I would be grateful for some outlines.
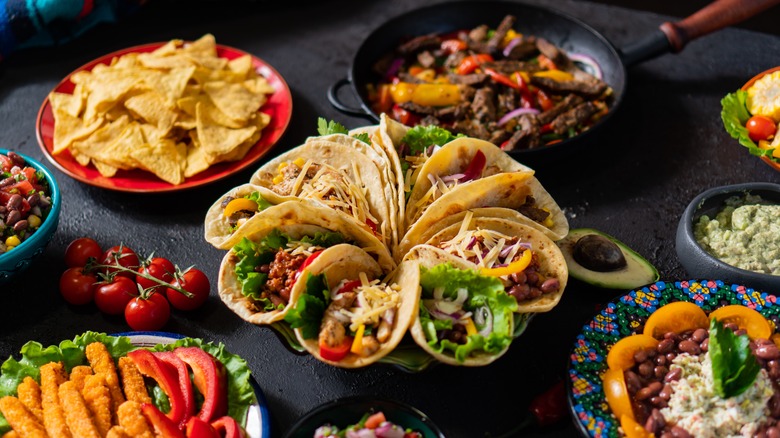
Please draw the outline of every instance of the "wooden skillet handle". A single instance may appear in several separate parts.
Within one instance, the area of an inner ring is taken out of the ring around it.
[[[772,6],[779,4],[780,0],[716,0],[707,6],[684,19],[675,23],[665,22],[659,27],[666,36],[674,53],[680,52],[688,42],[722,28],[736,24],[756,15]]]

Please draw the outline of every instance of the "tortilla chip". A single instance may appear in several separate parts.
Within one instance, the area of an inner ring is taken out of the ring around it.
[[[247,120],[252,114],[256,113],[266,100],[265,94],[259,93],[254,93],[242,85],[238,84],[230,84],[222,81],[208,82],[204,86],[204,90],[218,108],[230,118],[238,120]]]
[[[50,93],[49,98],[53,112],[64,112],[75,118],[78,117],[83,107],[84,101],[83,97],[80,92],[74,90],[73,94],[60,93],[54,92]],[[79,84],[75,87],[82,88],[82,84]]]
[[[177,107],[180,109],[194,120],[197,116],[196,107],[200,103],[202,112],[212,121],[217,124],[230,128],[241,128],[247,125],[246,121],[235,120],[229,117],[215,106],[209,97],[205,95],[199,95],[181,98],[177,100]]]
[[[217,57],[216,43],[214,35],[210,34],[205,34],[197,40],[183,46],[183,52],[191,54],[199,54],[203,56]]]
[[[145,67],[153,69],[167,69],[184,68],[194,66],[195,62],[187,56],[180,54],[176,54],[162,57],[156,56],[150,53],[145,53],[138,55],[138,62]]]
[[[113,177],[119,169],[115,167],[100,161],[92,161],[96,168],[102,176],[107,177]]]
[[[190,177],[207,169],[211,165],[202,147],[198,144],[189,147],[188,150],[186,166],[184,173],[185,178]]]
[[[182,144],[179,147],[175,141],[168,139],[162,139],[154,144],[146,143],[138,147],[133,148],[130,153],[131,157],[139,163],[140,167],[153,173],[161,179],[174,185],[181,184],[184,180],[181,163],[183,158],[182,155],[182,147],[187,147]]]
[[[169,132],[173,125],[177,117],[177,113],[168,105],[165,98],[156,92],[153,91],[131,97],[125,101],[124,106],[145,121],[155,126],[163,136]]]
[[[175,68],[166,73],[160,72],[151,72],[144,77],[144,83],[150,88],[166,98],[171,105],[179,98],[183,95],[188,82],[195,70],[194,65],[189,67]]]
[[[88,137],[82,140],[73,142],[72,149],[79,153],[98,160],[105,161],[101,156],[101,152],[108,148],[110,144],[116,140],[130,123],[128,117],[123,117],[113,122],[107,123]]]
[[[129,75],[122,73],[110,73],[106,72],[95,78],[95,82],[89,87],[90,93],[87,99],[86,106],[83,118],[88,123],[98,118],[100,113],[106,112],[132,90],[135,86],[141,82],[141,77]]]
[[[227,65],[229,70],[240,75],[246,77],[252,69],[252,60],[250,55],[245,55],[229,61]]]
[[[245,141],[250,138],[257,128],[254,126],[249,126],[245,128],[232,129],[219,125],[213,123],[203,112],[201,104],[196,105],[197,132],[199,140],[207,156],[218,156],[230,153]]]
[[[245,80],[243,83],[245,87],[253,93],[258,94],[271,94],[275,92],[275,90],[270,84],[266,78],[261,76],[260,76]]]

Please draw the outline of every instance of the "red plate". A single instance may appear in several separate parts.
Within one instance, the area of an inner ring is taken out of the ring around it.
[[[39,111],[36,124],[38,143],[49,161],[68,176],[90,185],[123,192],[169,192],[183,190],[207,184],[229,176],[253,164],[266,154],[281,137],[287,128],[292,114],[292,99],[290,89],[279,73],[267,63],[259,58],[252,56],[253,65],[260,74],[266,78],[276,90],[259,110],[271,116],[270,124],[263,129],[261,138],[242,160],[215,164],[206,170],[186,179],[182,184],[173,185],[160,179],[153,174],[142,170],[119,170],[114,177],[108,178],[101,175],[93,165],[86,167],[79,164],[68,151],[55,156],[51,153],[53,149],[54,117],[48,96],[44,101]],[[90,71],[98,64],[109,64],[112,58],[134,52],[151,52],[166,43],[162,42],[137,46],[117,51],[103,56],[88,63],[71,73],[54,88],[54,92],[72,93],[75,86],[70,80],[73,74],[80,71]],[[231,60],[248,54],[240,50],[217,44],[217,55]]]

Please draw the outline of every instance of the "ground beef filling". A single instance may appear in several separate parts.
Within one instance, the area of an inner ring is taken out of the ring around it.
[[[268,278],[260,291],[260,298],[270,300],[273,305],[277,306],[281,305],[286,306],[289,302],[291,289],[295,282],[298,269],[308,257],[304,254],[292,255],[285,251],[278,251],[272,263],[260,265],[255,268],[256,271],[268,274]],[[253,301],[252,306],[259,305],[259,301]],[[262,311],[262,309],[254,309],[257,311]]]

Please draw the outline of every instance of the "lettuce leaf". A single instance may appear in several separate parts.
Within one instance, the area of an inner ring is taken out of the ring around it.
[[[270,202],[264,199],[259,192],[254,191],[244,197],[257,203],[258,207],[258,212],[266,209],[274,205]]]
[[[299,297],[295,307],[289,310],[284,319],[293,328],[300,328],[304,339],[312,339],[317,337],[319,333],[319,328],[330,298],[326,279],[324,274],[314,275],[309,274],[306,280],[306,292]]]
[[[731,330],[725,328],[719,321],[712,319],[710,325],[710,336],[708,353],[711,360],[715,393],[725,399],[739,395],[746,391],[753,383],[761,368],[751,350],[749,346],[750,341],[747,335],[738,336]]]
[[[0,367],[0,397],[16,394],[16,389],[25,377],[29,376],[40,382],[40,366],[53,361],[62,361],[68,373],[76,366],[89,364],[85,354],[86,346],[94,342],[100,342],[106,345],[108,352],[115,360],[140,347],[133,345],[128,337],[110,336],[106,334],[88,331],[72,340],[65,340],[56,345],[45,347],[34,341],[27,342],[21,349],[21,358],[17,360],[11,356]],[[196,346],[211,354],[224,364],[228,372],[228,393],[229,409],[228,414],[244,426],[247,413],[254,398],[254,391],[250,382],[250,370],[247,364],[241,357],[225,351],[224,344],[206,343],[199,339],[183,338],[172,344],[155,346],[152,351],[172,350],[179,346]],[[167,399],[163,393],[162,397],[156,394],[153,398],[156,405],[164,412],[170,409],[165,406]],[[10,426],[0,413],[0,435],[10,430]],[[153,393],[161,392],[155,383],[151,385]]]
[[[421,283],[423,300],[433,298],[433,289],[443,288],[443,297],[450,299],[456,298],[458,289],[464,288],[470,292],[463,306],[464,310],[471,311],[486,306],[491,310],[493,329],[487,337],[479,334],[469,335],[465,344],[457,344],[446,339],[438,339],[438,332],[452,326],[450,323],[433,318],[424,306],[420,306],[419,317],[428,338],[429,345],[440,353],[450,351],[458,361],[462,362],[474,352],[484,352],[490,354],[498,354],[510,345],[512,338],[512,329],[513,313],[517,308],[517,300],[505,293],[503,284],[498,278],[482,275],[475,271],[458,269],[448,264],[441,264],[429,269],[421,266]]]
[[[751,117],[746,104],[747,95],[746,91],[740,90],[726,95],[721,101],[722,108],[721,117],[724,127],[728,133],[742,145],[747,148],[750,154],[757,156],[771,156],[773,150],[760,148],[750,139],[748,131],[746,127],[747,120]]]
[[[259,242],[254,242],[245,237],[240,242],[234,246],[232,250],[238,259],[235,268],[236,275],[241,286],[242,294],[261,303],[266,311],[274,310],[274,306],[269,300],[260,298],[260,290],[267,280],[268,274],[255,271],[255,267],[272,262],[278,250],[285,247],[290,238],[277,230],[274,230]]]
[[[459,134],[455,136],[449,131],[443,128],[431,125],[427,126],[418,125],[410,129],[401,140],[401,144],[406,143],[412,154],[417,155],[423,153],[429,146],[434,145],[441,146],[455,139],[463,136],[463,134]]]

